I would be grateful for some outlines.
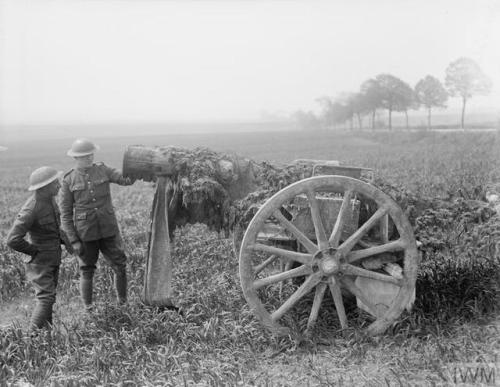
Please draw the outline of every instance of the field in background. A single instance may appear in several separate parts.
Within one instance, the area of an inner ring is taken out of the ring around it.
[[[100,151],[95,158],[118,168],[127,144],[170,145],[187,147],[206,146],[219,151],[232,152],[258,160],[286,163],[298,158],[335,159],[347,164],[374,168],[377,177],[406,198],[439,198],[451,205],[429,211],[415,219],[415,232],[425,243],[424,261],[417,286],[416,310],[384,336],[370,339],[353,332],[340,333],[323,314],[313,341],[299,342],[291,338],[277,339],[269,336],[255,320],[242,297],[231,242],[199,226],[184,228],[177,233],[174,248],[175,272],[175,296],[185,314],[144,308],[140,302],[149,213],[154,189],[151,184],[139,182],[131,187],[113,187],[114,200],[129,259],[131,305],[125,310],[113,305],[111,271],[104,265],[99,267],[96,286],[97,312],[93,317],[86,316],[79,310],[76,261],[67,255],[64,260],[55,318],[56,326],[51,335],[29,336],[23,332],[29,308],[18,315],[19,323],[0,331],[0,380],[60,385],[79,382],[86,385],[262,385],[364,385],[453,384],[468,364],[485,365],[498,362],[499,344],[497,297],[499,260],[496,239],[500,240],[500,224],[492,214],[474,205],[482,203],[487,189],[500,181],[500,144],[496,133],[381,133],[283,132],[261,133],[247,133],[99,138]],[[5,247],[5,236],[17,211],[27,196],[26,181],[32,168],[46,164],[65,170],[71,166],[71,160],[64,155],[72,140],[9,143],[9,150],[0,153],[0,281],[0,311],[29,297],[20,257]],[[31,300],[22,302],[29,307]]]
[[[127,123],[44,124],[5,125],[0,122],[0,146],[13,142],[31,139],[35,141],[58,138],[69,138],[85,136],[90,137],[116,137],[118,133],[122,137],[152,136],[161,136],[166,133],[173,134],[216,133],[230,133],[237,134],[257,132],[262,133],[270,132],[291,131],[298,129],[299,125],[296,121],[285,115],[278,115],[269,120],[244,121],[238,122],[225,121],[203,122],[147,122]],[[478,109],[470,109],[466,116],[466,128],[471,129],[498,129],[500,125],[500,110],[493,108]],[[434,109],[432,113],[432,128],[437,129],[460,129],[461,109]],[[423,108],[418,111],[410,111],[408,118],[408,123],[411,130],[427,129],[427,113]],[[395,131],[406,131],[406,114],[397,112],[392,112],[392,124]],[[378,110],[376,117],[376,126],[381,132],[388,122],[388,115],[386,111]],[[371,117],[365,116],[362,120],[363,129],[368,131],[372,130],[369,122]],[[344,128],[337,128],[348,130],[350,125],[346,123]],[[358,123],[356,118],[354,125],[357,131]]]
[[[121,168],[123,154],[127,146],[140,144],[150,146],[178,146],[190,148],[205,146],[217,151],[233,153],[260,161],[284,164],[300,158],[339,160],[343,164],[374,168],[381,177],[399,185],[409,188],[417,194],[442,195],[450,188],[459,189],[453,181],[459,176],[466,190],[470,184],[477,184],[478,179],[483,181],[499,171],[495,163],[496,155],[493,147],[497,146],[497,132],[479,133],[469,132],[465,133],[457,132],[446,133],[421,131],[411,132],[358,133],[323,131],[306,132],[302,131],[277,131],[268,133],[260,132],[192,134],[179,134],[148,136],[104,137],[95,139],[101,149],[96,155],[96,160],[104,162],[117,168]],[[30,141],[28,137],[27,141],[10,143],[7,151],[0,152],[0,174],[7,178],[17,175],[27,177],[34,168],[41,165],[51,165],[67,172],[72,165],[72,160],[65,155],[73,139],[42,140]],[[465,176],[468,172],[475,176]]]

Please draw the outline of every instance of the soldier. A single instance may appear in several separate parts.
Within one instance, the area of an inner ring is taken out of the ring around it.
[[[26,265],[26,276],[35,288],[36,304],[31,316],[30,329],[42,328],[52,324],[52,312],[56,297],[56,290],[61,259],[61,243],[65,244],[68,251],[72,254],[72,248],[65,234],[60,229],[60,214],[54,199],[61,186],[59,180],[62,173],[50,167],[45,166],[37,169],[32,173],[29,179],[29,191],[34,191],[33,195],[26,201],[19,213],[7,237],[7,245],[15,250],[26,254],[24,261]],[[24,238],[29,233],[29,241]]]
[[[124,178],[120,172],[101,163],[94,163],[94,154],[99,148],[88,139],[76,139],[67,154],[75,159],[75,167],[64,175],[61,193],[61,214],[62,226],[68,236],[73,248],[79,257],[80,275],[80,294],[85,307],[89,311],[92,301],[93,276],[100,251],[114,272],[114,282],[118,301],[121,305],[127,301],[126,256],[122,249],[118,226],[110,194],[110,183],[115,183],[121,185],[130,185],[134,182],[128,178]]]

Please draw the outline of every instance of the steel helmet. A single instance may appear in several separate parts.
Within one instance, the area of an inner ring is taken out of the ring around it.
[[[28,189],[29,191],[33,191],[48,185],[49,184],[60,177],[62,175],[62,171],[58,171],[51,167],[47,166],[43,166],[33,171],[29,178],[29,183],[30,185]]]
[[[89,140],[85,138],[79,138],[74,141],[72,145],[70,150],[68,150],[67,155],[73,157],[79,157],[86,156],[92,154],[100,148]]]

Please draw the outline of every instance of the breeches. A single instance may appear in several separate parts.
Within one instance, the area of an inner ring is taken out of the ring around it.
[[[58,281],[59,269],[59,265],[44,265],[31,263],[26,265],[26,272],[27,278],[32,284],[35,290],[35,295],[38,302],[51,305],[55,302],[56,296],[56,289]]]
[[[101,252],[104,258],[116,274],[124,274],[126,269],[126,256],[121,247],[120,239],[116,236],[104,238],[98,240],[82,242],[83,249],[82,253],[79,257],[79,266],[83,276],[92,276],[96,268],[96,264],[99,256],[99,252]]]
[[[35,290],[36,304],[31,316],[30,328],[42,328],[48,324],[52,324],[52,311],[56,298],[56,290],[58,282],[60,255],[60,251],[44,251],[43,253],[39,253],[32,263],[26,264],[26,274],[27,278],[32,284]]]

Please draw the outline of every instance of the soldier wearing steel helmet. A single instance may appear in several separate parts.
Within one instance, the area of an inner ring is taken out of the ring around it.
[[[25,203],[18,214],[7,237],[7,245],[13,249],[25,254],[26,276],[35,288],[36,304],[31,316],[30,323],[30,329],[43,328],[52,323],[53,304],[55,303],[59,269],[61,261],[61,243],[65,244],[68,251],[72,254],[72,248],[65,234],[60,228],[60,214],[54,199],[61,187],[59,179],[62,173],[50,167],[45,166],[37,169],[30,175],[28,191],[35,191]],[[29,239],[25,239],[28,233]]]
[[[77,139],[66,154],[75,159],[75,167],[65,174],[63,179],[60,202],[62,226],[68,236],[73,248],[79,257],[80,275],[80,293],[84,306],[89,310],[92,304],[93,278],[100,251],[113,270],[116,293],[119,303],[126,303],[127,296],[126,255],[122,249],[118,226],[110,194],[110,183],[115,183],[121,185],[130,185],[134,182],[128,178],[124,178],[120,172],[101,163],[94,163],[94,154],[99,148],[88,139]]]

